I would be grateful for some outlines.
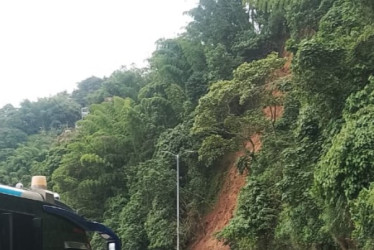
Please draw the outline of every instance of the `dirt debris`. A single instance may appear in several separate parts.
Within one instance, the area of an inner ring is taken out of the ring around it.
[[[203,218],[201,236],[189,247],[186,249],[195,250],[227,250],[231,249],[228,245],[224,245],[224,243],[217,240],[214,235],[225,227],[233,216],[235,210],[240,189],[245,185],[246,173],[241,175],[235,165],[237,159],[245,154],[244,150],[234,153],[223,184],[218,196],[218,200],[212,211]],[[260,135],[257,134],[251,137],[251,138],[255,146],[255,151],[259,150],[261,146]],[[247,143],[248,150],[251,150],[251,143]]]

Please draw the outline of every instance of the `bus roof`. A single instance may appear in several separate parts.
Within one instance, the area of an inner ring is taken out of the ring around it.
[[[46,201],[42,194],[34,191],[15,188],[3,185],[0,184],[0,193],[2,193],[8,195],[24,198],[41,201]]]

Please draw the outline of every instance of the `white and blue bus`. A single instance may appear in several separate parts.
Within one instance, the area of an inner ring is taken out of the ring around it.
[[[32,177],[36,184],[31,184],[32,188],[29,190],[0,185],[0,250],[49,250],[78,249],[82,250],[91,248],[87,234],[89,232],[96,232],[102,236],[106,241],[108,250],[121,250],[121,244],[117,235],[110,229],[99,223],[88,220],[79,215],[66,205],[59,201],[59,197],[56,193],[46,190],[46,186],[45,177]]]

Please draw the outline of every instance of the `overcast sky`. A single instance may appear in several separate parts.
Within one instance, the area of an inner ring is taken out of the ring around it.
[[[76,87],[76,83],[93,75],[99,77],[108,76],[115,70],[124,65],[135,63],[138,67],[145,66],[145,59],[149,58],[155,49],[155,41],[161,38],[169,38],[177,36],[191,19],[182,13],[189,10],[197,5],[198,0],[61,0],[0,0],[0,107],[8,103],[18,106],[25,98],[34,101],[39,97],[47,97],[65,90],[70,92]]]

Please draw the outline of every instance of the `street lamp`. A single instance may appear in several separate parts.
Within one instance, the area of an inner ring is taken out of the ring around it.
[[[179,172],[179,164],[180,154],[175,154],[168,151],[160,151],[166,153],[167,153],[175,157],[176,157],[176,175],[177,197],[177,206],[176,210],[177,216],[177,229],[176,227],[177,235],[177,250],[179,250],[179,230],[180,221],[179,210]],[[196,151],[186,150],[182,153],[192,153]]]

